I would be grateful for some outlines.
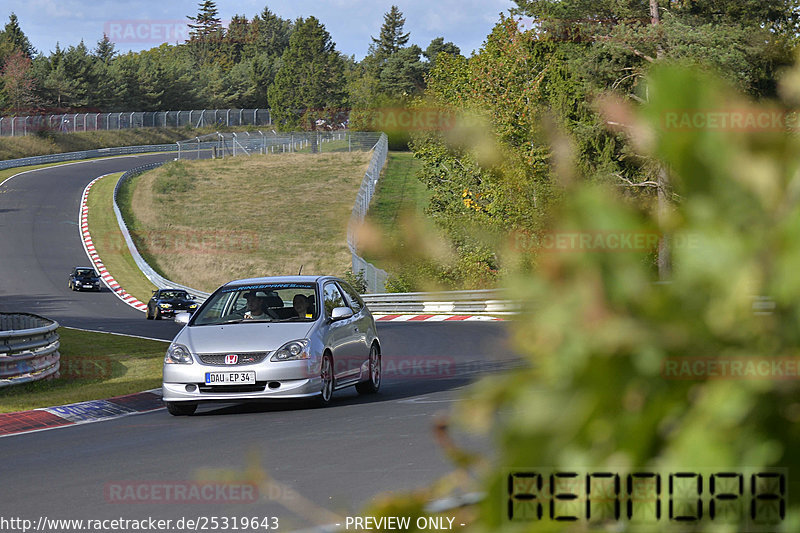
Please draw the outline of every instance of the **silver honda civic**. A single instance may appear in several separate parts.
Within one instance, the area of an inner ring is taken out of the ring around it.
[[[326,276],[292,276],[245,279],[230,282],[217,289],[193,315],[181,313],[174,320],[185,325],[169,346],[164,360],[162,394],[167,410],[174,415],[189,415],[194,413],[199,402],[315,398],[322,406],[330,403],[334,390],[354,385],[360,394],[377,393],[381,382],[381,349],[373,317],[356,291],[342,279]]]

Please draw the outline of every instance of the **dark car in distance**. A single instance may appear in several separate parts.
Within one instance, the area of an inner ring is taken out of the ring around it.
[[[149,320],[155,319],[160,320],[163,316],[174,317],[176,313],[188,312],[190,314],[197,310],[199,304],[195,301],[193,296],[189,295],[185,290],[179,289],[160,289],[153,292],[153,295],[147,304],[146,317]]]
[[[101,279],[93,267],[75,267],[70,275],[68,279],[68,286],[72,291],[83,290],[88,290],[101,291]]]

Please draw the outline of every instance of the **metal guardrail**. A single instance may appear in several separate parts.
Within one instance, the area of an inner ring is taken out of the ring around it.
[[[42,379],[51,376],[57,377],[60,365],[59,336],[56,331],[59,326],[57,322],[37,315],[22,313],[0,313],[0,387],[8,386]]]
[[[519,312],[520,304],[509,298],[508,292],[498,289],[494,290],[477,290],[433,292],[367,294],[361,296],[372,313],[430,314],[456,314],[489,315],[512,314]]]
[[[118,205],[118,196],[119,190],[124,182],[146,171],[160,167],[167,162],[156,162],[131,169],[122,174],[116,184],[113,195],[113,209],[120,229],[130,252],[137,266],[148,279],[152,283],[160,289],[167,288],[174,288],[183,289],[197,298],[201,302],[208,298],[210,293],[203,292],[174,282],[165,278],[156,272],[144,259],[139,252],[133,241],[128,228],[123,218]]]
[[[178,150],[175,143],[171,144],[146,145],[95,149],[75,152],[70,152],[37,156],[0,161],[0,170],[19,167],[70,161],[111,156],[132,154],[154,152],[170,152]]]
[[[367,293],[379,293],[384,291],[388,276],[387,272],[374,266],[358,255],[357,227],[364,221],[376,189],[377,184],[388,155],[388,137],[383,132],[373,148],[373,155],[358,192],[348,225],[347,238],[347,244],[352,256],[352,269],[354,273],[362,272],[367,285]]]

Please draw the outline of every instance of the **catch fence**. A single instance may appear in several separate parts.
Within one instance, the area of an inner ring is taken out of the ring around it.
[[[0,136],[22,136],[42,131],[69,133],[91,131],[155,127],[201,127],[224,126],[228,127],[251,126],[272,126],[270,109],[206,109],[198,110],[144,112],[124,112],[102,113],[98,112],[59,114],[44,114],[24,116],[8,116],[0,117]]]

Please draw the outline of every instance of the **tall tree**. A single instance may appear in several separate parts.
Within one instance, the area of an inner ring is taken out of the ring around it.
[[[111,61],[117,54],[114,43],[109,39],[108,35],[104,33],[103,38],[99,40],[93,52],[94,56],[100,61],[106,64],[110,63]]]
[[[21,50],[17,49],[5,60],[0,77],[6,98],[8,110],[14,113],[29,114],[35,104],[34,81],[31,75],[31,59]]]
[[[451,42],[446,42],[445,44],[443,37],[438,37],[433,39],[423,53],[428,62],[428,70],[432,69],[435,66],[436,60],[439,54],[444,53],[453,56],[457,56],[461,54],[461,52],[458,46]]]
[[[404,26],[406,21],[402,13],[396,5],[392,5],[389,12],[384,15],[384,22],[381,29],[379,38],[372,38],[377,57],[381,59],[385,59],[397,52],[407,44],[410,37],[410,33],[403,33]]]
[[[293,25],[291,20],[282,18],[270,11],[268,7],[265,7],[260,16],[253,22],[258,26],[259,42],[259,50],[273,57],[280,57],[289,45],[290,37],[293,30]]]
[[[213,0],[205,0],[198,5],[199,11],[196,16],[186,16],[194,24],[189,24],[190,32],[190,39],[203,39],[215,35],[222,30],[222,26],[218,11],[216,4]]]
[[[268,91],[269,104],[273,111],[273,120],[287,127],[297,127],[304,123],[307,127],[317,114],[324,115],[331,110],[337,110],[345,107],[347,100],[345,88],[345,61],[337,50],[326,29],[315,17],[311,16],[306,19],[298,18],[288,46],[282,57],[282,64],[275,76],[274,82]]]
[[[204,64],[212,61],[218,54],[224,32],[218,12],[218,8],[213,0],[205,0],[197,6],[199,6],[199,13],[195,16],[186,16],[192,22],[189,26],[190,30],[189,38],[187,42],[193,49],[200,64]]]
[[[0,35],[0,39],[4,40],[10,43],[14,49],[20,50],[24,55],[30,59],[32,59],[36,52],[29,40],[22,30],[19,24],[18,18],[13,11],[9,17],[9,22],[5,25],[3,30]]]

